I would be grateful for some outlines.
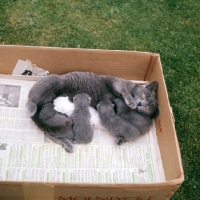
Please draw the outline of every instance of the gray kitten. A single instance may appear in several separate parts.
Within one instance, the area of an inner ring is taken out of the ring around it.
[[[115,114],[114,109],[114,104],[113,104],[109,101],[102,101],[97,105],[97,109],[99,112],[100,119],[102,124],[115,138],[116,143],[120,145],[120,144],[124,142],[128,142],[133,140],[140,135],[140,131],[129,123],[125,121]]]
[[[74,110],[70,116],[70,120],[71,118],[73,122],[73,130],[75,135],[73,143],[75,144],[79,144],[83,143],[86,144],[92,141],[93,135],[93,128],[91,125],[90,121],[91,115],[89,110],[89,106],[91,101],[91,99],[88,95],[84,93],[79,93],[81,94],[77,94],[73,99],[74,105],[75,106]]]
[[[57,143],[61,145],[69,152],[73,152],[74,150],[74,148],[72,142],[70,142],[74,140],[74,133],[71,126],[73,121],[66,116],[58,113],[54,110],[54,106],[52,103],[48,103],[44,105],[43,105],[38,115],[38,112],[37,115],[34,116],[36,121],[39,128],[44,131],[47,137],[48,137]]]
[[[119,98],[120,99],[116,99],[115,103],[116,105],[117,115],[121,118],[129,123],[133,126],[134,126],[139,130],[140,134],[142,134],[146,133],[149,129],[152,123],[152,118],[149,117],[149,116],[142,114],[137,111],[137,109],[135,110],[130,109],[125,103],[123,99]],[[120,136],[127,134],[125,133]]]

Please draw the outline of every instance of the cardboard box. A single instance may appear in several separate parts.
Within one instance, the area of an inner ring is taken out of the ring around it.
[[[156,127],[156,131],[165,173],[166,182],[147,184],[82,184],[34,182],[12,182],[0,181],[0,199],[31,200],[36,200],[40,199],[47,200],[90,200],[94,199],[99,200],[161,200],[168,200],[176,191],[180,186],[184,180],[184,176],[179,147],[174,124],[173,114],[169,103],[167,91],[161,65],[160,56],[157,54],[145,52],[145,53],[133,51],[120,51],[102,50],[82,49],[39,47],[19,46],[14,46],[0,45],[0,74],[11,74],[15,65],[19,59],[26,60],[30,60],[39,67],[49,71],[52,74],[62,74],[74,71],[91,71],[100,74],[107,74],[131,80],[137,80],[158,81],[159,85],[157,95],[160,112],[159,116],[155,119]]]

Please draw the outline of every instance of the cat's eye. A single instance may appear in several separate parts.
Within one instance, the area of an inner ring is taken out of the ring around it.
[[[149,106],[145,106],[146,110],[150,110],[150,107]]]
[[[142,99],[145,99],[146,97],[147,96],[143,93],[142,95]]]

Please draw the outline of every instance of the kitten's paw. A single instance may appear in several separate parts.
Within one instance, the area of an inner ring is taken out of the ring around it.
[[[130,107],[132,109],[136,109],[137,105],[137,104],[133,98],[132,97],[130,98],[126,98],[125,101],[128,107]]]
[[[72,143],[71,144],[67,143],[64,143],[63,145],[67,152],[72,153],[74,152],[74,147]]]
[[[116,136],[115,140],[116,144],[121,145],[121,144],[126,142],[124,137],[122,136]]]

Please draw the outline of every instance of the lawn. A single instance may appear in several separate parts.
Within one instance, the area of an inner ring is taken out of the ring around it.
[[[195,200],[200,199],[200,1],[198,0],[85,0],[0,0],[0,44],[66,47],[92,48],[147,51],[160,54],[170,101],[176,121],[175,125],[180,146],[185,175],[185,181],[179,190],[173,196],[172,200]]]

